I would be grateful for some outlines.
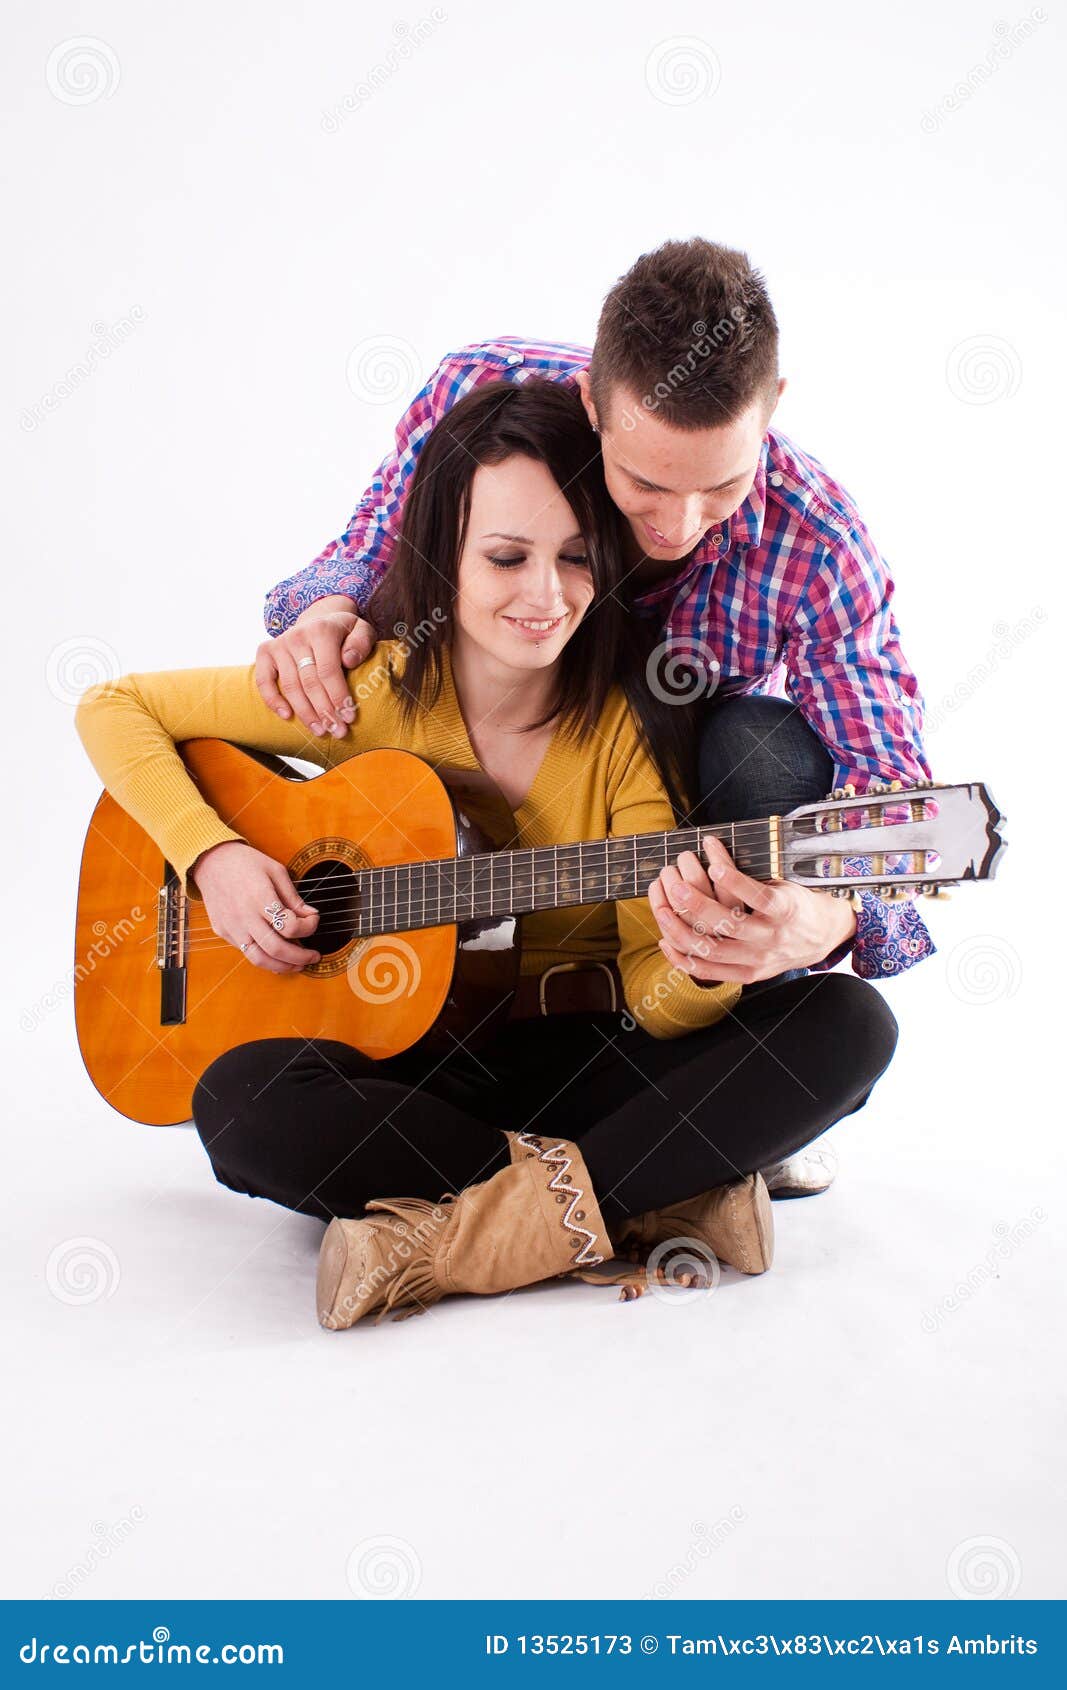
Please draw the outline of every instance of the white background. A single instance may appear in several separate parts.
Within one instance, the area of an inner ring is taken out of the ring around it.
[[[382,5],[189,4],[176,11],[96,0],[20,9],[4,36],[6,533],[4,678],[14,767],[7,813],[5,1270],[12,1475],[23,1528],[7,1535],[6,1595],[159,1596],[834,1596],[1059,1595],[1055,1484],[1063,1401],[1058,1285],[1062,1277],[1060,827],[1062,487],[1062,221],[1054,171],[1063,70],[1061,8],[788,6],[495,4],[474,0],[396,12]],[[406,401],[445,350],[501,333],[590,342],[602,295],[642,250],[694,232],[744,248],[765,273],[780,319],[788,391],[775,421],[850,489],[893,570],[905,647],[927,694],[934,773],[987,781],[1011,819],[1011,847],[996,884],[963,890],[930,916],[940,954],[885,990],[902,1026],[898,1058],[867,1109],[837,1130],[842,1176],[827,1197],[779,1206],[776,1269],[683,1308],[562,1284],[495,1301],[453,1300],[422,1319],[329,1336],[314,1324],[312,1290],[320,1224],[217,1188],[192,1129],[152,1130],[121,1121],[94,1094],[77,1057],[69,990],[78,852],[99,784],[72,730],[76,694],[106,673],[252,659],[265,591],[342,531]],[[69,1279],[77,1239],[89,1239],[87,1283]]]

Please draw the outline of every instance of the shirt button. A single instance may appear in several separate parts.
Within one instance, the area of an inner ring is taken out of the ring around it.
[[[508,365],[517,365],[523,363],[523,355],[519,353],[513,353],[508,355],[506,361]]]
[[[771,485],[777,488],[783,484],[783,477],[780,472],[774,471],[769,477]]]
[[[716,531],[711,534],[712,543],[719,549],[724,543],[724,537],[722,532]]]

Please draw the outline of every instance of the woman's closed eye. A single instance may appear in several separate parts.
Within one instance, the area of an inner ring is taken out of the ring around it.
[[[515,567],[527,561],[525,555],[503,555],[489,554],[489,560],[496,568],[507,569]],[[560,561],[579,567],[589,567],[589,560],[586,555],[568,554],[561,554]]]

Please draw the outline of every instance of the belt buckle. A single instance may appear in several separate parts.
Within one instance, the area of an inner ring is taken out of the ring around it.
[[[539,1014],[547,1017],[550,1013],[546,1000],[546,982],[551,975],[561,972],[569,972],[594,968],[602,970],[607,977],[611,996],[611,1007],[609,1013],[617,1013],[618,1009],[617,993],[615,978],[609,966],[601,961],[591,961],[587,963],[569,962],[552,965],[543,971],[539,979]]]

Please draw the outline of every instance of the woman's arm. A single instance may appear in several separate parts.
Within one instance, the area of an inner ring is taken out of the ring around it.
[[[732,982],[705,987],[670,962],[659,947],[662,934],[647,897],[615,903],[620,942],[618,960],[628,1009],[636,1021],[655,1038],[674,1038],[713,1024],[727,1014],[738,1000],[742,988]],[[641,742],[628,708],[613,739],[618,753],[613,757],[608,800],[611,833],[615,837],[671,830],[676,824],[662,781]]]
[[[312,738],[298,720],[281,721],[261,700],[252,665],[129,674],[116,681],[90,687],[79,702],[74,722],[90,758],[109,793],[151,837],[194,896],[201,895],[189,878],[189,870],[202,853],[220,843],[242,839],[202,797],[176,750],[176,742],[199,737],[226,739],[263,751],[298,757],[325,767],[369,746],[371,729],[363,713],[343,742]]]

